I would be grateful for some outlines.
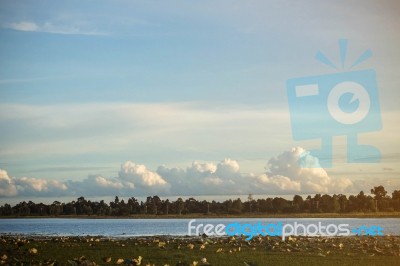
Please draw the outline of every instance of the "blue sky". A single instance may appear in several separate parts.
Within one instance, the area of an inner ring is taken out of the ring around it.
[[[399,85],[400,39],[398,32],[400,4],[395,1],[336,1],[332,3],[317,1],[157,1],[3,1],[0,5],[0,175],[0,196],[16,198],[26,196],[74,196],[84,193],[91,195],[144,195],[155,192],[165,195],[189,194],[197,195],[225,193],[328,193],[368,191],[373,185],[384,184],[389,191],[400,188],[398,179],[399,145]],[[318,141],[293,141],[286,89],[286,80],[295,77],[327,74],[337,72],[314,59],[316,52],[321,51],[335,63],[340,63],[338,39],[348,39],[348,65],[366,50],[371,49],[374,55],[354,70],[373,68],[377,74],[383,127],[381,131],[360,135],[360,141],[372,144],[381,150],[383,160],[377,164],[347,164],[344,159],[346,139],[334,137],[334,166],[328,169],[319,168],[320,172],[280,168],[278,172],[267,169],[296,159],[300,150],[318,147]],[[88,188],[80,192],[79,187]]]

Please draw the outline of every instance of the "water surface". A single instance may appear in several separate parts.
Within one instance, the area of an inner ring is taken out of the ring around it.
[[[0,234],[15,234],[32,235],[55,236],[82,236],[86,235],[116,237],[145,236],[162,235],[183,236],[188,234],[188,224],[191,219],[87,219],[65,218],[19,218],[17,219],[0,219]],[[257,222],[268,223],[276,223],[280,222],[293,224],[295,222],[306,224],[321,222],[323,225],[334,224],[349,224],[349,228],[359,227],[363,225],[370,226],[382,226],[384,235],[400,235],[400,218],[311,218],[234,218],[224,219],[216,218],[214,219],[196,219],[195,225],[209,223],[215,225],[222,223],[226,225],[234,222],[256,224]]]

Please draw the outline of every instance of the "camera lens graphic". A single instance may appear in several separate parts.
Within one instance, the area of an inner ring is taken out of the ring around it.
[[[365,118],[369,111],[370,107],[370,98],[368,93],[363,86],[358,83],[354,82],[346,81],[348,82],[342,82],[336,85],[331,91],[328,96],[328,110],[330,114],[334,119],[340,123],[345,124],[355,124],[361,121]],[[352,95],[352,98],[345,98],[344,97],[345,101],[343,101],[343,97],[347,95]]]

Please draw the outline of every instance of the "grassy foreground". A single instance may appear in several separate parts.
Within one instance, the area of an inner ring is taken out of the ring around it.
[[[134,259],[143,258],[140,265],[168,265],[172,266],[179,265],[226,265],[230,266],[239,265],[243,266],[254,265],[370,265],[400,265],[400,237],[385,236],[381,237],[340,237],[336,238],[314,237],[291,237],[283,241],[277,237],[255,237],[250,242],[240,237],[206,238],[162,237],[141,237],[125,239],[110,239],[98,237],[23,237],[3,235],[0,239],[0,264],[7,265],[126,265],[139,265]]]

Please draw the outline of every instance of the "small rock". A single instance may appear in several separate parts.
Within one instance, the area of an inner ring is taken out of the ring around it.
[[[31,248],[30,247],[29,252],[31,255],[36,255],[38,252],[39,251],[35,248]]]
[[[117,259],[116,264],[119,265],[123,263],[124,263],[125,260],[120,258],[121,259]]]

